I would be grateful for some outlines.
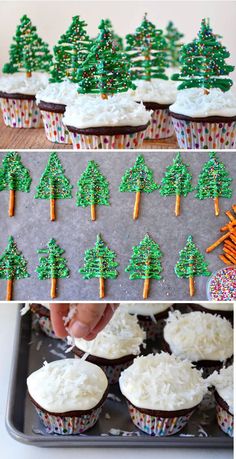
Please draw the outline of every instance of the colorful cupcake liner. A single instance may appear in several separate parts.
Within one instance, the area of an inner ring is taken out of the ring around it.
[[[145,133],[145,139],[155,139],[157,140],[171,137],[174,133],[174,128],[172,120],[172,118],[169,113],[169,109],[156,109],[158,110],[154,110],[152,116],[150,124],[147,129]]]
[[[133,358],[128,361],[120,364],[110,365],[102,365],[98,363],[100,362],[96,362],[96,366],[97,365],[103,370],[107,377],[109,384],[115,384],[118,382],[121,372],[130,366],[133,362]],[[75,354],[74,355],[75,358],[81,358]]]
[[[4,121],[6,125],[15,128],[37,128],[42,127],[42,119],[40,111],[36,104],[36,101],[31,99],[11,99],[1,98],[1,107]]]
[[[234,437],[234,416],[225,410],[217,403],[216,406],[216,416],[218,424],[222,431],[231,437]]]
[[[49,141],[56,143],[71,144],[71,140],[69,132],[65,126],[62,121],[64,114],[62,113],[58,113],[42,110],[41,110],[46,136]]]
[[[56,338],[55,333],[52,326],[51,320],[49,317],[45,316],[38,315],[37,312],[36,314],[38,317],[38,322],[41,329],[45,334],[51,338]]]
[[[149,320],[147,319],[142,320],[142,318],[138,316],[138,320],[139,324],[142,328],[142,329],[146,331],[146,339],[149,340],[154,341],[162,336],[163,329],[165,324],[165,320],[163,319],[157,321],[153,321],[151,316]]]
[[[174,127],[178,142],[180,148],[189,149],[224,149],[229,148],[231,149],[236,148],[236,121],[219,123],[219,122],[212,123],[204,122],[198,122],[173,118]]]
[[[79,134],[74,132],[70,132],[71,140],[73,145],[73,149],[77,150],[80,149],[134,149],[141,148],[145,136],[146,130],[135,133],[129,134],[118,134],[109,136],[107,135],[99,135]]]

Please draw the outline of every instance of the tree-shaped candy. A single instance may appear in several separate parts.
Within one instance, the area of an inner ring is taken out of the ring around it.
[[[58,199],[65,199],[72,198],[72,192],[71,194],[72,187],[68,178],[64,174],[64,169],[55,151],[50,155],[48,163],[44,171],[39,184],[36,188],[37,192],[35,196],[36,199],[50,199],[50,216],[52,222],[56,219],[55,200]]]
[[[218,216],[220,212],[219,207],[219,197],[228,198],[232,198],[232,189],[230,186],[233,179],[229,177],[229,173],[226,168],[224,163],[218,159],[216,153],[212,152],[208,155],[210,156],[210,160],[205,163],[199,176],[198,180],[196,197],[199,199],[213,198],[214,201],[215,215]]]
[[[169,21],[168,26],[167,24],[165,38],[167,42],[168,52],[169,56],[170,64],[173,67],[179,67],[180,47],[181,49],[182,44],[181,42],[181,38],[183,38],[184,34],[180,33],[172,21]]]
[[[29,192],[32,179],[31,179],[29,171],[21,162],[21,156],[16,152],[10,152],[3,158],[2,165],[2,169],[0,169],[0,191],[5,190],[9,190],[9,208],[8,213],[10,217],[14,216],[15,200],[15,192],[18,191]]]
[[[98,235],[94,248],[85,250],[84,267],[79,269],[79,271],[83,276],[84,279],[99,278],[99,294],[100,298],[104,298],[105,294],[105,279],[115,279],[118,275],[117,269],[118,263],[115,261],[116,257],[116,253],[107,247],[102,239],[101,235]]]
[[[180,204],[181,196],[185,196],[194,189],[191,184],[192,176],[188,169],[188,165],[183,162],[182,158],[180,153],[177,154],[173,161],[173,164],[167,167],[166,171],[161,183],[160,190],[160,194],[163,196],[176,196],[175,213],[176,217],[180,215]]]
[[[51,279],[51,297],[52,299],[56,297],[57,279],[62,278],[69,278],[69,270],[67,266],[67,262],[66,258],[62,256],[65,251],[58,245],[54,239],[51,239],[48,243],[46,248],[37,250],[37,254],[45,254],[45,257],[40,257],[38,267],[35,269],[38,274],[38,278],[41,280],[47,279]]]
[[[27,270],[27,262],[23,255],[18,249],[16,243],[11,235],[8,239],[8,244],[2,255],[0,257],[0,279],[6,279],[7,283],[6,300],[9,301],[12,299],[13,285],[13,281],[16,280],[26,278],[30,276]]]
[[[137,158],[134,166],[126,171],[122,179],[119,190],[122,192],[135,192],[136,196],[133,214],[133,219],[137,219],[139,214],[139,208],[141,196],[142,192],[150,193],[157,189],[158,185],[154,181],[153,176],[153,172],[145,163],[144,157],[140,154]]]
[[[208,264],[205,260],[204,256],[199,250],[196,246],[191,235],[188,236],[186,246],[180,251],[179,256],[179,260],[176,265],[175,270],[176,275],[180,278],[185,278],[189,279],[189,285],[190,297],[194,296],[195,291],[194,282],[194,277],[199,276],[208,276],[211,274],[208,270]]]
[[[77,206],[85,207],[90,206],[91,208],[91,219],[92,221],[96,220],[96,205],[109,205],[109,184],[106,178],[100,173],[98,164],[94,160],[89,161],[86,169],[81,176],[78,182],[77,200],[76,202]]]

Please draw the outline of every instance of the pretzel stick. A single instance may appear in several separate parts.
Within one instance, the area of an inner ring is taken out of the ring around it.
[[[230,222],[226,225],[220,228],[220,231],[223,232],[228,230],[235,226],[236,226],[236,219],[233,220],[235,221]]]
[[[225,241],[224,245],[225,249],[226,247],[227,249],[233,251],[231,252],[236,254],[236,245],[233,245],[233,247],[230,245],[225,243],[227,242]]]
[[[229,259],[235,266],[236,262],[236,259],[234,257],[227,253],[226,255],[225,255],[227,259]]]
[[[55,278],[51,278],[51,297],[52,299],[56,298],[56,285],[57,279]]]
[[[214,206],[215,212],[215,216],[219,216],[220,212],[219,205],[219,199],[220,198],[216,197],[214,199]]]
[[[136,195],[134,209],[133,214],[133,218],[134,220],[138,218],[139,212],[139,207],[141,195],[141,193],[142,192],[138,191],[137,190]]]
[[[236,250],[236,244],[235,244],[229,239],[228,239],[224,241],[224,244],[233,248]]]
[[[234,204],[233,206],[232,204],[232,208],[234,212],[235,214],[236,212],[236,204]]]
[[[51,199],[50,200],[50,217],[51,221],[55,221],[56,217],[55,206],[55,199],[53,198]]]
[[[13,279],[8,279],[7,282],[6,298],[6,301],[11,301],[12,299],[13,282]]]
[[[105,294],[105,282],[104,278],[100,277],[99,280],[99,296],[100,298],[104,298]]]
[[[91,220],[94,221],[96,220],[96,209],[95,204],[91,204]]]
[[[144,281],[143,292],[143,299],[147,299],[148,297],[149,287],[150,283],[150,279],[148,278],[147,277]]]
[[[233,221],[235,220],[235,218],[231,212],[230,210],[226,211],[225,210],[225,215],[227,215],[230,220]]]
[[[223,255],[219,255],[219,259],[225,263],[225,264],[230,265],[231,265],[231,262]]]
[[[13,217],[14,215],[15,199],[15,190],[11,189],[10,191],[9,198],[9,206],[8,213],[9,217]]]
[[[193,297],[195,292],[194,281],[194,277],[189,277],[189,288],[190,296]]]
[[[180,215],[180,208],[181,196],[177,194],[176,196],[175,211],[175,215],[178,216]]]
[[[236,237],[232,234],[230,234],[230,238],[236,245]]]
[[[226,239],[229,237],[230,237],[231,234],[232,233],[228,232],[216,241],[210,246],[206,249],[206,253],[210,253],[212,251]]]
[[[234,251],[224,246],[223,248],[223,252],[225,252],[225,253],[230,255],[234,257],[235,255],[236,257],[236,253],[234,253]]]

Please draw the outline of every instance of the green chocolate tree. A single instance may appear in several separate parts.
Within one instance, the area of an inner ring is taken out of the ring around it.
[[[94,248],[85,251],[84,267],[79,269],[79,271],[83,276],[84,279],[99,278],[99,294],[100,298],[104,298],[105,294],[105,279],[115,279],[118,275],[117,269],[118,263],[115,261],[116,257],[116,253],[107,247],[102,239],[101,235],[98,235]]]
[[[122,192],[135,192],[136,196],[133,214],[133,219],[137,219],[139,214],[139,208],[141,196],[142,192],[150,193],[157,189],[158,187],[153,178],[153,172],[145,163],[144,157],[140,154],[137,158],[134,166],[126,171],[122,179],[119,189]]]
[[[102,98],[107,98],[110,93],[110,95],[122,92],[126,92],[129,88],[135,89],[135,85],[131,82],[131,75],[129,71],[130,65],[125,54],[120,51],[117,46],[115,46],[110,28],[106,25],[106,21],[102,20],[99,26],[100,32],[98,37],[94,43],[87,58],[77,72],[78,92],[83,94],[92,93],[96,93],[100,94]]]
[[[60,38],[57,44],[54,48],[54,62],[51,73],[50,82],[62,82],[66,78],[74,82],[77,82],[76,75],[78,69],[86,58],[91,47],[91,41],[86,31],[87,24],[78,16],[73,16],[71,24],[68,29]]]
[[[204,256],[199,250],[196,246],[191,235],[188,236],[186,246],[179,253],[179,260],[175,267],[175,271],[176,275],[180,278],[185,278],[189,279],[189,285],[190,297],[194,296],[195,291],[194,284],[194,277],[199,276],[208,276],[212,273],[208,271],[208,264],[205,260]]]
[[[169,58],[170,64],[173,67],[179,67],[180,49],[182,47],[182,43],[181,40],[184,36],[184,34],[180,33],[172,21],[169,21],[168,25],[167,23],[165,38],[166,39]]]
[[[169,67],[167,49],[167,44],[162,30],[156,28],[154,24],[147,20],[147,15],[145,14],[143,21],[133,34],[127,34],[126,39],[127,43],[126,52],[127,50],[131,63],[133,79],[140,79],[149,81],[155,78],[169,80],[165,72],[166,68]]]
[[[180,65],[181,68],[180,73],[172,75],[172,79],[176,81],[183,81],[177,89],[196,88],[200,87],[205,89],[205,93],[208,94],[210,88],[218,88],[224,91],[228,91],[233,83],[231,79],[225,77],[228,75],[234,70],[234,66],[226,64],[225,60],[231,55],[216,37],[211,28],[207,19],[203,19],[201,23],[201,27],[197,38],[190,43],[185,45],[181,48]]]
[[[10,47],[9,55],[10,59],[9,63],[5,64],[3,67],[3,73],[15,73],[21,71],[25,71],[27,77],[31,77],[32,72],[39,71],[49,72],[52,61],[52,56],[50,53],[48,45],[38,36],[35,25],[33,27],[31,20],[25,15],[21,18],[20,23],[17,27],[15,36],[13,38],[13,43]]]
[[[71,194],[72,187],[68,178],[64,174],[64,170],[56,152],[51,153],[51,154],[47,165],[40,180],[39,184],[36,188],[37,192],[34,199],[50,199],[50,216],[52,222],[56,219],[55,202],[56,199],[67,199],[72,198],[72,192]]]
[[[0,191],[5,190],[9,190],[9,208],[8,213],[10,217],[14,216],[15,200],[15,191],[29,192],[32,179],[31,179],[29,171],[21,162],[21,156],[16,152],[9,152],[4,156],[2,163],[2,169],[0,169]]]
[[[66,258],[62,256],[65,251],[56,243],[55,239],[51,239],[48,243],[46,248],[37,250],[37,254],[45,254],[45,257],[40,257],[38,266],[35,271],[38,273],[38,277],[40,280],[51,279],[51,298],[56,298],[56,293],[57,279],[62,278],[69,278],[69,270],[67,266],[67,262]]]
[[[213,198],[214,201],[215,215],[218,216],[220,212],[219,207],[219,197],[228,198],[232,198],[232,189],[230,186],[233,179],[229,177],[229,173],[226,168],[224,163],[217,157],[216,153],[212,152],[209,154],[210,160],[205,163],[204,164],[199,176],[198,180],[196,197],[199,199]]]
[[[106,178],[100,173],[98,164],[93,160],[88,162],[88,166],[81,176],[77,184],[78,185],[77,198],[76,205],[84,207],[91,206],[91,219],[92,221],[96,220],[96,205],[109,205],[109,196],[110,198],[109,189],[109,184]]]
[[[163,196],[176,196],[175,213],[176,217],[180,215],[180,204],[181,196],[186,197],[189,192],[193,191],[192,183],[192,176],[188,169],[190,167],[183,162],[180,152],[176,156],[173,160],[173,164],[167,167],[166,171],[161,183],[160,190],[160,194]]]
[[[13,282],[15,280],[26,278],[30,276],[27,270],[27,262],[23,255],[18,249],[16,243],[11,235],[8,239],[8,244],[2,255],[0,257],[0,279],[7,279],[7,285],[6,300],[8,301],[12,300]]]
[[[147,234],[146,234],[143,240],[138,245],[133,247],[133,253],[128,265],[125,271],[130,273],[130,279],[144,279],[143,294],[143,299],[146,299],[148,296],[150,283],[150,279],[160,280],[161,278],[160,272],[161,273],[163,269],[161,263],[162,253],[158,244]]]

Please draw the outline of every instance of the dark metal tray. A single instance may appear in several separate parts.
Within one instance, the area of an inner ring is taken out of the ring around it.
[[[212,396],[207,397],[193,416],[187,426],[177,435],[166,437],[153,437],[143,433],[134,426],[130,419],[126,405],[119,390],[118,384],[110,388],[109,398],[105,403],[99,420],[95,427],[82,435],[68,436],[62,436],[54,434],[47,434],[36,413],[27,394],[26,379],[29,374],[40,367],[45,359],[49,362],[59,358],[71,357],[70,353],[64,354],[65,347],[63,341],[49,338],[41,332],[32,329],[32,317],[29,312],[21,318],[19,312],[14,349],[13,363],[6,415],[6,426],[11,436],[15,439],[26,444],[47,447],[83,447],[87,446],[92,447],[116,446],[123,447],[139,446],[146,447],[168,447],[233,448],[233,440],[222,432],[216,423],[214,405]],[[153,350],[161,349],[158,342]]]

